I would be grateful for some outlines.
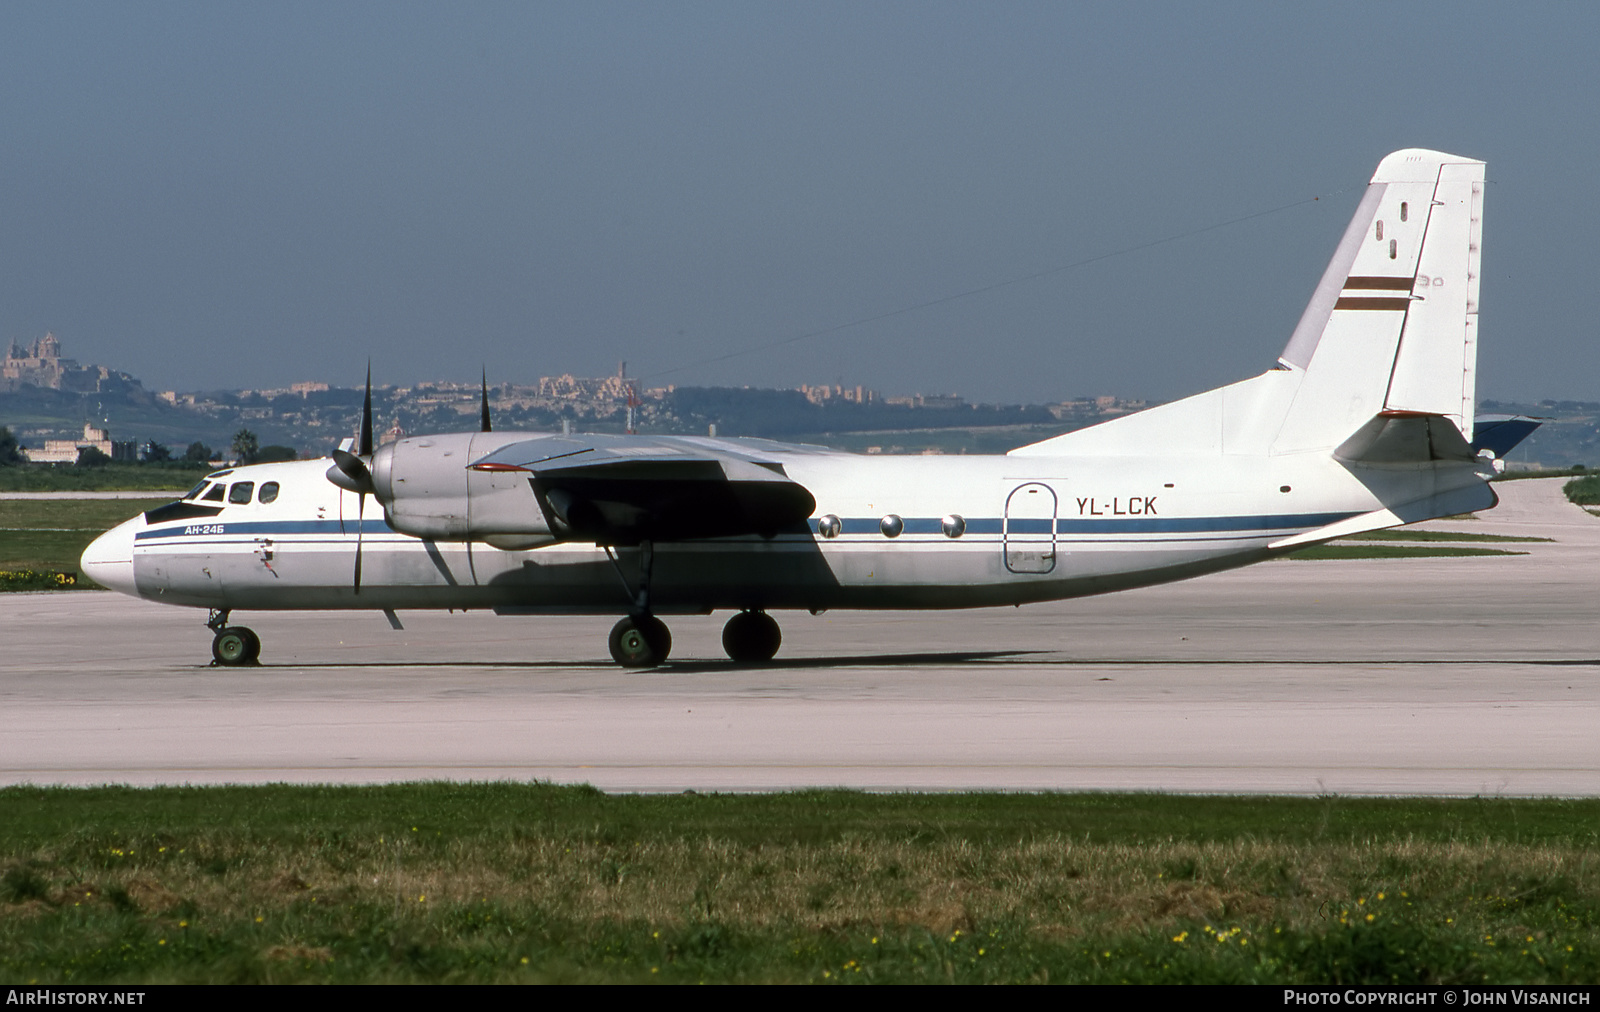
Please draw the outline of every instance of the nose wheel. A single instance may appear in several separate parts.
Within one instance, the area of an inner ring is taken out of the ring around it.
[[[225,610],[213,611],[207,624],[213,631],[212,655],[214,666],[244,666],[258,663],[261,647],[261,640],[255,632],[247,627],[226,625],[230,613]]]
[[[773,659],[781,644],[781,632],[777,622],[763,611],[744,611],[732,616],[725,626],[722,639],[725,651],[732,660],[741,664],[763,664]]]
[[[671,651],[671,635],[666,625],[659,619],[650,614],[622,618],[613,628],[609,637],[610,656],[620,665],[629,668],[642,668],[651,667],[664,663]]]
[[[252,630],[246,627],[225,627],[216,632],[212,645],[212,653],[214,664],[220,666],[244,666],[258,663],[261,647],[259,636]]]

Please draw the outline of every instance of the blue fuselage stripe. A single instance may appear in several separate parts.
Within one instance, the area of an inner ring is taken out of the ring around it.
[[[1054,521],[1054,532],[1061,535],[1112,533],[1117,534],[1180,533],[1305,530],[1313,529],[1355,516],[1355,512],[1205,517],[1128,517],[1112,519],[1088,519],[1062,518]],[[1012,518],[1008,529],[1002,518],[968,518],[965,529],[968,534],[998,535],[1002,533],[1048,535],[1052,530],[1052,521],[1046,518]],[[880,532],[880,518],[843,518],[841,522],[843,534],[871,534]],[[940,518],[904,518],[904,531],[910,534],[935,534],[943,531]],[[809,522],[813,533],[820,533],[817,520]]]
[[[357,530],[357,521],[315,520],[311,521],[273,521],[184,523],[135,532],[135,540],[143,540],[201,535],[235,534],[240,535],[293,535],[297,534],[354,535]],[[383,519],[363,520],[360,525],[362,535],[395,533]]]
[[[1193,534],[1235,532],[1268,532],[1315,529],[1356,515],[1352,512],[1206,517],[1130,517],[1111,519],[1055,519],[1053,532],[1059,535],[1114,534]],[[240,536],[301,535],[348,536],[356,534],[356,521],[324,520],[181,523],[139,531],[134,535],[137,541],[198,536],[236,535]],[[1053,521],[1042,518],[1013,518],[1008,528],[1002,518],[973,518],[966,521],[965,533],[976,535],[1050,535]],[[904,518],[904,530],[907,534],[926,535],[942,533],[942,518]],[[879,518],[843,518],[842,533],[851,535],[880,534]],[[360,525],[362,535],[398,534],[383,519],[363,520]],[[809,522],[813,533],[819,533],[816,519]]]

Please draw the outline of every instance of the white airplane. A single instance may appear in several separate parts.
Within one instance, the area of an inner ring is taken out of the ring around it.
[[[398,627],[395,609],[492,609],[500,614],[619,613],[609,651],[622,666],[645,667],[667,660],[672,637],[659,616],[734,611],[723,632],[725,650],[737,663],[767,662],[781,644],[771,610],[944,609],[1027,604],[1178,580],[1265,560],[1331,538],[1493,507],[1494,451],[1473,444],[1483,162],[1412,148],[1384,157],[1276,367],[1251,379],[993,456],[866,456],[756,439],[490,432],[486,389],[482,431],[406,438],[372,451],[370,381],[358,454],[339,449],[327,460],[255,465],[212,473],[179,500],[131,519],[97,539],[82,556],[82,571],[102,585],[149,600],[209,609],[215,663],[253,664],[261,651],[256,633],[227,623],[232,610],[375,609]]]

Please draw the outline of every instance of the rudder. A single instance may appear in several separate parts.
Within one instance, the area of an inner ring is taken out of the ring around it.
[[[1484,162],[1434,151],[1408,148],[1383,158],[1338,248],[1280,359],[1284,367],[1304,373],[1273,447],[1275,452],[1322,450],[1337,446],[1376,416],[1389,412],[1444,416],[1470,443],[1473,429],[1477,314]]]

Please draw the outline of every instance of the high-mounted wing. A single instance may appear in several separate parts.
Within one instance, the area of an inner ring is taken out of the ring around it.
[[[542,437],[509,444],[468,465],[473,470],[490,472],[525,471],[552,530],[565,536],[609,544],[699,539],[754,534],[768,536],[803,523],[816,508],[812,493],[788,477],[780,462],[718,442],[662,437],[588,435]]]

